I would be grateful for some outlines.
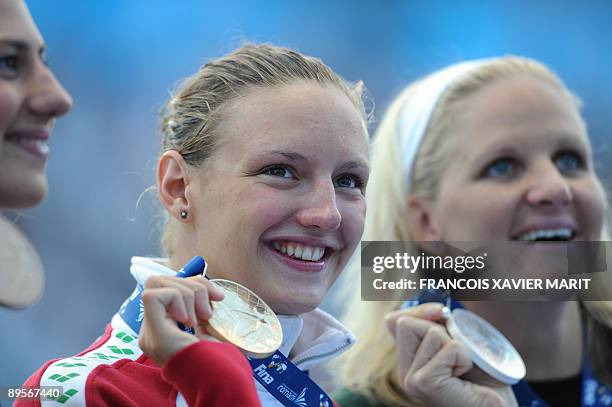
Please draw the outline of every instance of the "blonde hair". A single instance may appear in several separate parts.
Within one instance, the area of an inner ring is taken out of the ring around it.
[[[281,87],[297,82],[310,82],[326,86],[334,86],[347,96],[367,123],[368,119],[362,98],[364,90],[363,82],[351,84],[344,80],[318,58],[306,56],[292,50],[265,44],[246,44],[233,52],[219,59],[208,62],[193,75],[184,80],[161,111],[162,151],[175,150],[181,154],[187,164],[198,167],[202,166],[215,150],[219,142],[221,135],[218,129],[226,114],[231,114],[223,109],[230,102],[257,88]],[[166,255],[172,257],[174,252],[173,241],[173,219],[167,215],[161,238],[161,246]]]
[[[371,166],[372,170],[367,193],[367,213],[363,241],[401,241],[408,242],[412,240],[408,222],[408,196],[413,195],[435,199],[452,144],[446,138],[452,123],[454,109],[461,109],[460,102],[493,81],[520,75],[530,75],[550,84],[580,108],[580,101],[568,91],[559,78],[541,63],[521,57],[508,56],[488,60],[456,78],[441,95],[432,114],[413,164],[409,182],[401,176],[403,164],[400,148],[400,117],[404,106],[415,98],[419,98],[426,78],[407,87],[393,102],[386,113],[375,135],[372,149]],[[357,337],[357,343],[341,361],[341,380],[343,385],[360,394],[380,402],[401,406],[412,406],[420,404],[406,397],[397,381],[397,357],[394,343],[387,330],[383,317],[387,313],[400,307],[403,301],[371,302],[362,301],[359,287],[352,285],[345,288],[352,292],[344,318]],[[596,334],[589,346],[589,354],[600,358],[591,358],[593,370],[603,379],[610,380],[609,366],[602,364],[612,353],[605,346],[603,332],[612,327],[610,303],[600,302],[585,302],[587,325],[590,332]],[[353,273],[349,280],[359,284],[360,262],[355,262],[347,273]],[[612,285],[607,280],[606,289],[609,296],[612,291]],[[606,279],[609,273],[594,273],[604,275]]]

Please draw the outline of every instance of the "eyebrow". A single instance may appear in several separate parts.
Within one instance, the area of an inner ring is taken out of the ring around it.
[[[308,161],[308,158],[301,154],[296,152],[291,152],[279,150],[273,150],[268,152],[271,154],[280,155],[286,158],[291,161]],[[368,164],[362,161],[349,161],[342,164],[339,168],[340,170],[363,169],[369,172],[370,168]]]
[[[574,149],[583,154],[588,154],[590,148],[581,140],[577,139],[572,133],[563,131],[558,131],[554,133],[560,137],[555,143],[554,148],[557,150]],[[506,144],[500,145],[502,146],[497,145],[485,151],[484,156],[511,156],[519,154],[519,149],[512,145]]]
[[[574,134],[569,133],[565,132],[558,132],[561,137],[558,141],[557,146],[559,148],[574,148],[582,150],[588,150],[589,140],[587,135],[586,142],[578,137]]]
[[[273,150],[268,152],[271,154],[280,155],[292,161],[307,161],[307,158],[301,154],[294,152],[290,152],[278,150]]]
[[[25,41],[13,39],[0,39],[0,45],[12,47],[20,51],[27,51],[31,49],[31,46]],[[46,44],[43,43],[38,50],[39,55],[45,52],[46,48]]]

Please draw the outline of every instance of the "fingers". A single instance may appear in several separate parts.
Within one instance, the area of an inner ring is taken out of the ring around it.
[[[401,377],[413,373],[420,368],[426,363],[447,343],[451,340],[443,327],[436,323],[414,317],[404,315],[397,319],[395,326],[396,333],[395,338],[399,360],[398,372]]]
[[[223,299],[223,292],[217,287],[203,277],[199,276],[185,279],[181,278],[162,276],[148,278],[145,284],[145,289],[143,293],[143,302],[145,297],[156,296],[157,301],[164,304],[171,318],[186,325],[194,327],[203,322],[207,321],[212,315],[212,311],[210,300],[214,300],[218,301]],[[167,290],[173,290],[174,294],[170,295]]]
[[[428,303],[413,308],[392,312],[386,316],[386,322],[396,344],[398,359],[398,380],[401,387],[408,396],[423,401],[425,405],[454,406],[515,406],[516,402],[509,387],[496,383],[476,383],[466,379],[475,369],[466,346],[450,337],[444,325],[437,322],[442,319],[442,304]]]
[[[387,325],[396,343],[398,358],[398,378],[404,389],[410,396],[417,397],[426,394],[437,385],[446,382],[453,377],[457,377],[457,373],[464,373],[471,368],[471,361],[464,346],[452,340],[444,326],[436,322],[441,319],[443,305],[438,303],[428,303],[404,310],[395,311],[386,316]]]
[[[419,362],[422,366],[432,355],[433,349],[437,347],[436,351],[451,338],[444,338],[444,335],[448,336],[440,325],[431,321],[440,319],[442,312],[442,305],[437,303],[430,303],[420,305],[416,307],[403,310],[399,310],[388,314],[386,318],[387,327],[393,336],[398,350],[399,362],[399,372],[400,377],[404,377],[411,368],[420,345],[428,333],[430,329],[437,329],[432,332],[428,341],[427,355],[422,357]]]
[[[150,323],[151,327],[161,327],[165,325],[169,315],[172,320],[185,323],[189,320],[189,313],[185,304],[182,293],[177,289],[173,287],[162,287],[151,290],[145,290],[142,295],[142,300],[144,305],[145,317]]]
[[[211,301],[219,301],[223,300],[224,296],[223,290],[209,280],[202,276],[196,276],[185,279],[187,281],[193,281],[197,283],[202,283],[207,287],[208,295]]]
[[[139,344],[142,350],[160,366],[173,355],[180,350],[202,339],[181,330],[178,326],[178,321],[189,327],[198,327],[212,316],[210,300],[223,300],[223,291],[201,276],[189,278],[181,278],[165,276],[158,276],[147,279],[142,296],[144,308],[144,318],[139,337]]]
[[[415,307],[394,311],[386,315],[385,320],[387,324],[387,327],[393,336],[396,336],[395,330],[397,321],[400,317],[409,316],[422,319],[434,321],[439,320],[442,316],[442,311],[443,305],[439,303],[426,303]]]
[[[427,364],[413,376],[408,376],[402,385],[408,395],[423,401],[427,405],[465,407],[505,407],[518,406],[512,390],[509,386],[493,387],[479,385],[448,374],[453,370],[452,366],[457,365],[466,366],[462,369],[470,369],[471,363],[465,348],[457,342],[452,341],[448,344]]]
[[[400,379],[401,386],[407,394],[418,399],[431,400],[437,399],[438,401],[445,400],[450,401],[455,400],[452,404],[442,403],[440,405],[466,405],[475,406],[474,397],[478,395],[473,384],[462,380],[458,376],[472,369],[472,363],[466,347],[457,341],[450,340],[431,356],[427,355],[422,359],[427,361],[419,367],[412,370]],[[417,359],[421,358],[420,354]]]
[[[407,376],[413,374],[427,364],[433,358],[452,340],[444,328],[436,324],[427,323],[428,327],[424,335],[421,340],[414,340],[407,348],[404,352],[400,352],[400,357],[404,357],[412,362],[407,372]],[[412,322],[422,322],[418,320],[409,321]],[[413,347],[416,343],[416,348]]]
[[[451,376],[456,377],[460,376],[472,369],[473,363],[469,355],[469,352],[466,346],[455,340],[450,340],[425,364],[421,368],[422,373],[434,377],[438,377],[442,376],[447,377]]]

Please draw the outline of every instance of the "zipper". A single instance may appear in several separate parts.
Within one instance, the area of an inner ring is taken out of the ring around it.
[[[311,361],[320,358],[324,358],[334,354],[348,347],[353,343],[351,339],[352,338],[346,338],[345,343],[337,347],[330,351],[315,355],[305,357],[293,363],[297,366],[304,363],[305,362]]]

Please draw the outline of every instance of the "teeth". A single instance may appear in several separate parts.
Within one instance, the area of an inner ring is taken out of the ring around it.
[[[302,255],[302,259],[305,260],[312,260],[312,249],[309,247],[305,247],[303,250]]]
[[[313,261],[314,259],[318,259],[322,258],[324,253],[324,249],[322,248],[316,248],[314,253],[313,253],[312,257]]]
[[[519,236],[516,240],[523,241],[534,241],[542,239],[564,239],[568,240],[573,236],[573,231],[569,228],[560,228],[556,229],[549,229],[537,230],[526,233]]]
[[[20,145],[32,147],[44,154],[48,154],[49,150],[48,140],[37,138],[18,137],[20,138],[8,138],[6,139]]]
[[[307,261],[311,261],[315,262],[320,260],[323,256],[326,248],[309,246],[293,242],[283,242],[273,241],[272,245],[274,249],[282,253],[295,258]]]

